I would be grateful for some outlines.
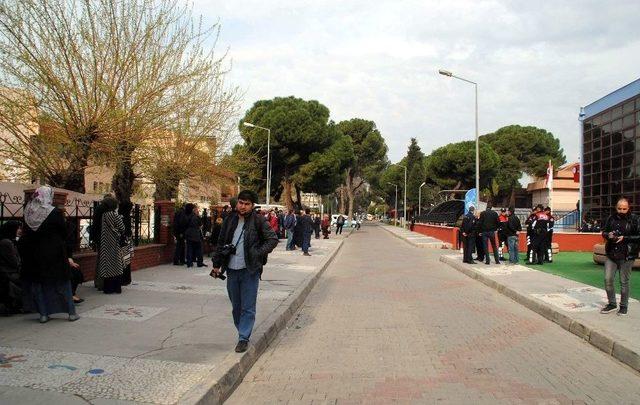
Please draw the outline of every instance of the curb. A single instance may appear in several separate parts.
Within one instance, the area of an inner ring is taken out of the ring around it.
[[[384,225],[378,225],[382,228],[389,233],[398,238],[415,247],[421,248],[440,249],[451,249],[451,244],[444,242],[439,242],[417,243],[409,240],[401,235],[397,234],[389,229]]]
[[[258,359],[266,350],[301,306],[324,272],[333,261],[342,248],[345,239],[353,233],[353,229],[341,240],[339,245],[314,275],[303,281],[289,297],[258,326],[253,334],[254,338],[247,351],[241,355],[232,353],[227,356],[199,383],[181,397],[177,404],[187,405],[221,404],[231,395]]]
[[[442,255],[439,260],[464,274],[494,289],[518,303],[550,320],[604,352],[634,369],[640,372],[640,356],[625,340],[616,340],[609,336],[605,332],[592,327],[586,323],[572,318],[554,307],[519,292],[467,267],[461,261]]]

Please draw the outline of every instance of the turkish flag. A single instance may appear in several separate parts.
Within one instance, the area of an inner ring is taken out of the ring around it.
[[[572,170],[573,172],[573,181],[579,183],[580,181],[580,165],[578,164],[574,166]]]

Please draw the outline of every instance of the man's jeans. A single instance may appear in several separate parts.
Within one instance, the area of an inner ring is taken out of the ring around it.
[[[517,264],[518,262],[518,243],[519,239],[518,236],[508,236],[507,239],[508,248],[509,256],[509,262],[513,264]]]
[[[173,264],[180,265],[185,263],[185,239],[182,237],[176,237],[176,243],[174,255]]]
[[[259,278],[260,276],[258,272],[252,273],[246,269],[238,270],[229,269],[227,272],[227,289],[230,300],[232,304],[232,313],[234,324],[238,332],[239,337],[239,341],[249,341],[255,321],[257,295],[259,284]]]
[[[286,233],[287,235],[287,239],[286,250],[293,250],[294,248],[293,243],[294,245],[294,234],[293,229],[287,229]]]
[[[309,247],[310,249],[311,239],[312,233],[306,233],[303,235],[302,248],[302,249],[304,253],[308,253]]]
[[[203,265],[202,246],[202,242],[198,241],[187,241],[187,254],[186,261],[187,267],[193,267],[193,261],[196,260],[199,267]]]
[[[483,246],[485,253],[485,262],[490,262],[489,249],[489,242],[490,242],[493,252],[496,263],[499,263],[499,257],[496,244],[495,237],[495,232],[482,232],[482,238]]]
[[[620,307],[627,307],[629,294],[629,282],[633,264],[633,260],[626,261],[626,260],[614,260],[607,258],[605,262],[605,288],[609,303],[610,304],[616,305],[616,300],[614,282],[616,270],[620,271],[621,296]]]

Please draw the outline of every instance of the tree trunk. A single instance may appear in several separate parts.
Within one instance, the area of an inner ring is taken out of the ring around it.
[[[296,193],[296,197],[297,199],[296,206],[297,211],[301,211],[302,209],[301,190],[296,186],[295,185]]]
[[[292,188],[292,182],[286,176],[283,182],[284,184],[284,190],[283,194],[284,198],[284,202],[288,210],[293,210],[294,206],[291,194]]]
[[[348,199],[348,219],[350,223],[353,218],[354,195],[353,184],[353,180],[350,169],[346,169],[346,188]]]
[[[515,207],[515,201],[516,193],[515,188],[512,188],[512,189],[509,201],[509,207]]]
[[[345,191],[344,186],[340,186],[340,209],[339,213],[342,214],[345,212]]]
[[[112,179],[112,188],[119,203],[120,207],[119,212],[123,217],[128,234],[131,235],[131,212],[133,205],[131,199],[135,177],[132,160],[134,149],[135,148],[122,144],[117,148],[121,154],[116,164],[115,172]]]

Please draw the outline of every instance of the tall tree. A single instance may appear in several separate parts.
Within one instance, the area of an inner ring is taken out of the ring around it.
[[[425,169],[425,155],[421,150],[415,138],[411,138],[411,142],[408,148],[407,156],[404,160],[407,167],[407,203],[410,207],[415,206],[419,203],[418,199],[420,186],[426,178]]]
[[[475,142],[471,141],[462,142],[449,144],[435,150],[427,158],[426,168],[429,177],[429,181],[444,189],[456,190],[463,189],[470,189],[475,187]],[[488,143],[480,142],[480,185],[481,189],[487,188],[491,183],[491,179],[494,178],[499,171],[501,161],[499,156]]]
[[[354,154],[350,164],[345,171],[345,189],[348,200],[348,217],[350,221],[353,216],[355,194],[369,178],[374,176],[387,165],[387,147],[383,137],[378,130],[374,122],[358,118],[349,120],[338,123],[338,127],[341,132],[350,138],[353,145]]]
[[[317,101],[313,100],[307,101],[292,96],[283,98],[279,97],[269,100],[261,100],[256,102],[240,122],[239,127],[241,135],[245,142],[246,150],[260,157],[263,169],[262,184],[266,183],[267,132],[257,128],[244,127],[243,122],[247,122],[270,129],[271,133],[270,145],[271,149],[271,174],[272,194],[278,192],[278,188],[272,185],[281,185],[285,205],[289,208],[293,208],[292,192],[294,187],[294,176],[302,166],[308,163],[312,154],[326,150],[335,140],[331,133],[332,129],[329,120],[329,109]]]
[[[499,129],[494,132],[481,137],[481,141],[488,143],[501,158],[501,167],[495,178],[497,184],[502,194],[509,196],[510,204],[515,203],[515,190],[523,173],[536,177],[542,176],[546,173],[547,163],[550,159],[556,168],[567,162],[558,139],[551,133],[543,129],[531,126],[510,125]]]

